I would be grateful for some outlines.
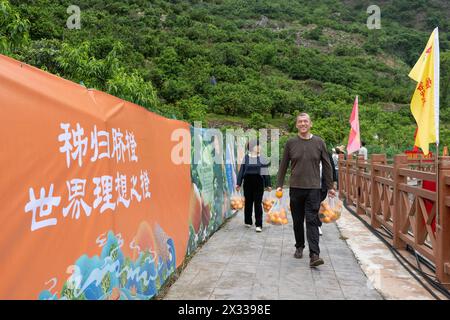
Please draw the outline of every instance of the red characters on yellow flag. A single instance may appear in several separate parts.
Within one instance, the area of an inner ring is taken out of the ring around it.
[[[438,29],[437,27],[431,35],[425,48],[426,48],[409,74],[409,77],[418,82],[417,86],[411,101],[411,111],[417,123],[417,130],[415,140],[415,146],[420,147],[426,156],[429,152],[429,143],[439,143],[439,52]]]

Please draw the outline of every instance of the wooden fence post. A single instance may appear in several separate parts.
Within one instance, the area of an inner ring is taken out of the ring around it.
[[[436,242],[438,247],[436,261],[436,275],[438,280],[448,288],[450,288],[450,157],[446,156],[447,157],[439,157],[440,160],[439,165],[439,181],[438,185],[439,191],[439,220],[437,224],[436,235]]]
[[[342,162],[342,161],[346,161],[345,160],[344,154],[338,154],[338,185],[339,197],[340,199],[344,199],[345,193],[346,192],[345,187],[345,180],[343,171],[345,166],[346,166],[346,162],[344,166]]]
[[[360,202],[362,183],[363,179],[362,174],[365,171],[359,168],[359,164],[365,162],[364,157],[363,155],[357,155],[356,162],[355,167],[356,165],[355,175],[356,173],[356,189],[355,187],[356,193],[356,211],[358,215],[362,215],[366,213],[365,212],[364,210],[360,208]]]
[[[380,175],[380,170],[374,168],[374,165],[386,164],[386,154],[371,154],[371,195],[370,193],[371,200],[371,226],[378,229],[381,225],[376,216],[378,212],[379,208],[381,208],[381,195],[379,192],[375,178]]]
[[[347,156],[346,167],[346,200],[348,205],[353,205],[353,203],[351,201],[351,186],[350,171],[351,167],[350,163],[352,160],[352,156],[351,154]]]
[[[408,164],[407,156],[403,154],[399,154],[394,156],[394,160],[393,171],[392,177],[394,182],[394,210],[392,218],[393,220],[393,244],[395,248],[400,249],[406,249],[406,243],[400,239],[400,234],[402,226],[404,222],[403,217],[407,215],[406,209],[403,203],[403,201],[399,187],[399,183],[407,183],[407,178],[399,175],[398,170],[402,168],[406,168]]]

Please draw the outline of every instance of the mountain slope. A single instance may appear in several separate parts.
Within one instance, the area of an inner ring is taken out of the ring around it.
[[[399,0],[378,2],[381,10],[381,30],[368,30],[366,23],[370,1],[345,1],[323,0],[312,1],[262,0],[245,1],[229,0],[203,1],[151,1],[137,0],[121,1],[79,0],[78,4],[81,10],[81,30],[69,30],[66,26],[68,1],[20,1],[10,0],[11,8],[29,22],[27,33],[31,39],[9,53],[27,62],[67,78],[135,102],[162,114],[191,121],[208,119],[214,125],[221,126],[221,115],[243,120],[242,125],[265,126],[286,121],[292,129],[293,115],[300,111],[310,112],[315,120],[315,132],[323,136],[330,145],[345,143],[348,130],[347,122],[355,94],[360,96],[362,134],[371,151],[383,149],[391,153],[411,147],[415,125],[408,105],[416,84],[406,76],[423,49],[434,26],[439,25],[442,56],[442,142],[449,144],[449,102],[450,39],[449,26],[450,7],[448,1]]]

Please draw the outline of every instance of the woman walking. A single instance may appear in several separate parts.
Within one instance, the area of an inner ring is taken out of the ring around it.
[[[265,187],[270,189],[270,177],[268,173],[268,160],[260,156],[260,146],[258,140],[253,140],[247,144],[247,153],[244,157],[238,174],[236,190],[239,191],[243,181],[244,181],[244,187],[245,207],[244,211],[245,221],[245,225],[250,228],[253,224],[253,208],[255,213],[255,220],[256,232],[261,232],[263,219],[262,200]]]

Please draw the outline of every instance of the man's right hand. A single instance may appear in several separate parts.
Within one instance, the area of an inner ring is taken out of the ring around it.
[[[334,198],[336,195],[336,191],[333,187],[333,189],[328,190],[328,193],[329,197]]]
[[[283,188],[279,187],[275,190],[278,191],[282,191],[282,189]]]

